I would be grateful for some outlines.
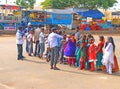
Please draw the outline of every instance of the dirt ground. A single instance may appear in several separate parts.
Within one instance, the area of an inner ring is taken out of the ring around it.
[[[19,61],[15,58],[17,58],[17,51],[16,47],[15,36],[1,36],[0,39],[0,89],[120,89],[120,72],[114,73],[111,75],[109,75],[104,72],[100,72],[94,71],[96,72],[92,72],[85,70],[77,70],[79,69],[72,67],[67,66],[69,65],[58,64],[58,67],[62,70],[51,70],[50,67],[49,63],[48,63],[44,60],[40,60],[39,58],[35,57],[29,57],[24,50],[24,53],[23,53],[26,58],[27,59],[23,61]],[[118,63],[120,64],[120,36],[113,36],[116,46],[116,55],[118,59]],[[96,42],[97,43],[98,41],[98,37],[97,35],[95,36]],[[24,46],[25,48],[25,43]]]

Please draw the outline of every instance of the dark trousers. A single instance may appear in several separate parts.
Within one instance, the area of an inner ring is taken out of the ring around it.
[[[22,52],[23,54],[23,48],[22,44],[17,44],[18,53],[18,57],[17,58],[19,59],[23,58]]]
[[[38,55],[40,51],[40,48],[39,41],[36,41],[35,46],[34,56]]]
[[[28,41],[26,38],[26,52],[28,53],[29,52]]]
[[[33,53],[33,42],[31,41],[32,42],[28,42],[28,52],[29,54]]]
[[[51,66],[52,66],[58,63],[57,62],[59,56],[57,55],[59,55],[58,48],[59,47],[55,47],[51,48]]]
[[[60,61],[64,61],[64,50],[65,49],[61,48],[59,53],[59,57]]]

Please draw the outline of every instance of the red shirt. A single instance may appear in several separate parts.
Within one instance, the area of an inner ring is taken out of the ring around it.
[[[104,44],[101,40],[98,44],[97,49],[98,52],[103,53],[103,48]]]
[[[96,48],[95,50],[96,47],[94,43],[89,45],[91,46],[88,48],[88,52],[89,58],[88,56],[89,59],[87,60],[91,61],[95,61],[96,59]]]

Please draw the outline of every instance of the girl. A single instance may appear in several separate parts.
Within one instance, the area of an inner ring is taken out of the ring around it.
[[[104,51],[102,62],[104,66],[105,65],[107,73],[112,74],[112,70],[115,65],[114,62],[115,64],[114,55],[115,49],[115,45],[112,37],[108,37],[108,39],[106,47]]]
[[[81,49],[80,48],[81,52],[80,65],[81,63],[80,68],[81,70],[84,69],[85,65],[85,61],[87,58],[87,43],[86,36],[85,34],[82,38],[82,42]]]
[[[90,63],[90,70],[93,71],[94,71],[94,63],[96,60],[96,47],[94,43],[95,39],[94,41],[94,38],[90,38],[90,45],[88,49],[88,59]]]
[[[80,39],[77,43],[76,52],[76,61],[78,69],[80,66],[80,62],[81,52],[80,47],[82,44],[81,40]]]
[[[67,59],[68,57],[68,64],[71,66],[72,63],[75,67],[75,55],[76,45],[76,41],[73,33],[70,37],[69,35],[68,42],[68,43],[64,51],[64,54]]]
[[[104,42],[104,37],[103,36],[99,36],[99,42],[97,48],[97,53],[96,51],[97,55],[97,59],[96,66],[97,70],[102,70],[102,66],[103,66],[101,61],[103,56],[103,52]]]

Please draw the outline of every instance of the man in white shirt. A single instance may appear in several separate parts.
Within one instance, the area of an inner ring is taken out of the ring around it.
[[[39,25],[37,29],[35,29],[34,33],[34,37],[35,47],[34,56],[38,55],[40,50],[39,43],[39,36],[41,31],[41,27],[43,26]]]
[[[54,28],[52,29],[52,33],[49,34],[48,39],[48,46],[51,51],[51,58],[50,62],[51,60],[50,66],[51,64],[51,69],[59,70],[60,69],[56,67],[57,62],[58,58],[59,51],[58,50],[58,43],[57,39],[60,38],[64,38],[62,36],[57,34],[56,32],[58,32],[56,30],[58,29]]]
[[[23,53],[23,48],[24,38],[23,40],[24,33],[22,29],[22,27],[19,27],[16,34],[16,41],[18,53],[17,59],[20,60],[21,60],[25,57],[21,54]]]
[[[41,32],[39,36],[39,40],[40,50],[39,57],[42,58],[43,56],[43,55],[45,48],[45,38],[44,31],[44,27],[43,29],[42,27]]]
[[[32,29],[32,27],[31,23],[28,23],[28,27],[24,30],[24,32],[26,36],[27,37],[29,33]],[[28,53],[29,52],[28,43],[27,38],[26,40],[26,52]],[[32,50],[33,50],[33,49],[32,48]]]

